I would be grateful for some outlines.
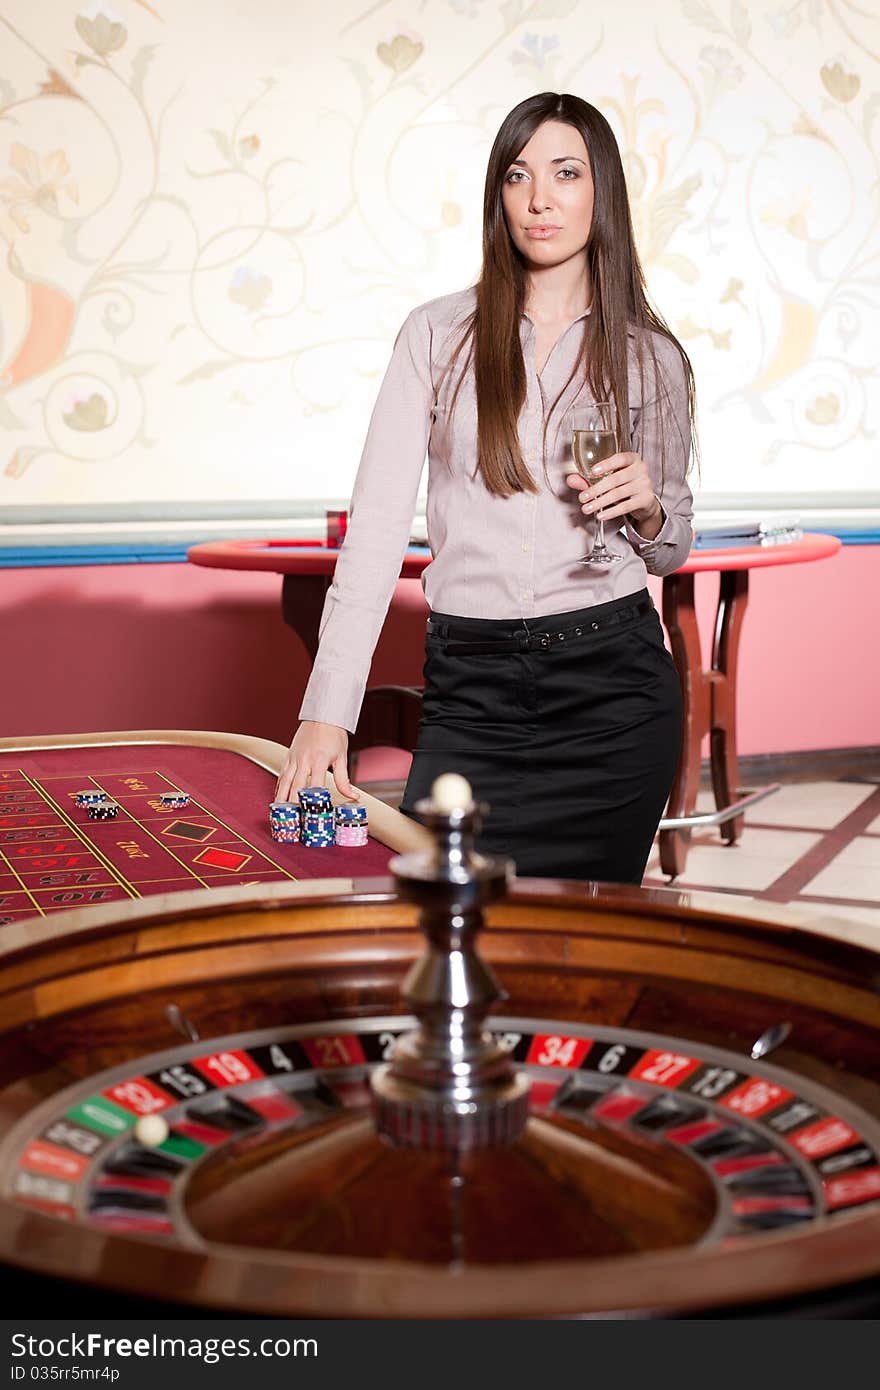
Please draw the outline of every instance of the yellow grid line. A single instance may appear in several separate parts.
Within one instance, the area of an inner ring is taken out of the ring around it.
[[[213,819],[224,828],[235,838],[266,860],[292,881],[299,881],[296,876],[272,859],[265,851],[251,843],[243,834],[237,832],[217,815],[190,797],[190,807],[196,807],[204,814]],[[178,787],[163,773],[155,769],[152,774],[128,774],[134,776],[152,775],[163,778],[171,789],[180,794],[191,795]],[[185,811],[190,808],[180,808]]]
[[[66,887],[73,888],[96,888],[110,886],[119,886],[116,880],[109,879],[84,883],[57,884],[42,886],[34,886],[31,891],[35,893],[42,893],[53,888],[61,889]],[[91,872],[87,869],[69,869],[67,870],[36,870],[35,873],[65,873],[72,876],[78,873],[84,873]],[[98,867],[105,867],[101,865],[96,867],[92,872],[96,872]]]
[[[132,823],[142,830],[161,848],[169,854],[172,859],[184,870],[187,875],[196,879],[202,887],[207,888],[211,885],[206,884],[203,879],[173,852],[154,835],[126,808],[128,817]],[[109,796],[104,787],[101,786],[97,778],[92,777],[92,781],[96,784],[97,788]],[[127,773],[129,774],[107,774],[114,775],[142,776],[143,774]],[[132,793],[132,795],[143,795],[143,793]],[[140,897],[143,895],[139,894],[136,896]],[[163,774],[154,774],[161,776]],[[147,880],[151,882],[154,880]]]
[[[92,882],[86,885],[72,885],[72,887],[87,887],[120,886],[112,879],[102,881]],[[27,827],[27,829],[34,830],[51,828],[56,829],[59,836],[63,834],[64,828],[70,828],[63,822],[57,827],[48,825]],[[39,839],[23,839],[14,841],[18,844],[39,844],[44,842]],[[17,870],[11,866],[11,862],[1,849],[0,852],[15,875],[20,878]],[[71,875],[79,872],[95,872],[95,870],[65,870],[59,871]],[[49,888],[36,888],[31,890],[36,893],[44,893],[52,890]],[[51,808],[43,803],[45,809],[48,814]],[[34,873],[48,872],[35,870]],[[25,892],[31,892],[26,886]],[[64,885],[54,885],[54,887],[61,887]],[[105,867],[103,864],[97,867]]]
[[[21,886],[22,891],[28,896],[39,914],[40,915],[46,915],[41,909],[39,904],[30,891],[24,883],[15,867],[9,859],[2,848],[0,848],[0,856],[6,864],[9,870],[18,881]],[[26,780],[24,772],[22,772],[22,780]]]
[[[270,864],[289,880],[299,882],[299,878],[272,858],[262,849],[251,842],[242,834],[236,831],[218,816],[190,797],[190,805],[217,822],[232,836]],[[165,849],[185,871],[187,875],[195,878],[207,890],[213,885],[207,883],[184,861],[178,858],[168,846],[168,842],[159,839],[135,816],[126,808],[127,814],[133,823],[143,830],[161,848]],[[135,772],[126,770],[117,773],[105,772],[104,777],[145,777],[154,776],[165,781],[167,788],[181,794],[190,795],[168,778],[166,774],[154,768],[150,771]],[[62,807],[45,790],[45,794],[58,809],[67,823],[77,830],[76,823],[69,821]],[[67,780],[70,774],[48,774],[44,780]],[[120,800],[125,797],[151,795],[143,792],[128,792],[112,799]],[[97,789],[109,794],[92,775],[90,779]],[[178,881],[174,880],[147,880],[153,882]],[[44,791],[39,783],[33,782],[39,790]],[[246,865],[238,872],[246,872]],[[32,780],[23,773],[27,780]],[[190,808],[179,808],[184,811]]]
[[[61,838],[65,838],[64,833],[69,828],[66,820],[58,826],[28,826],[28,830],[54,830]],[[44,839],[43,835],[39,835],[33,840],[17,840],[14,844],[21,845],[40,845],[44,844]],[[75,873],[75,869],[69,869],[67,873]]]
[[[164,878],[144,880],[144,884],[156,884],[185,883],[192,887],[192,875],[188,874],[169,878]],[[223,882],[227,882],[230,874],[237,872],[243,875],[247,872],[244,869],[236,871],[225,871],[227,876],[219,881]],[[142,898],[153,896],[152,894],[140,894]],[[209,887],[218,886],[213,883],[204,886]],[[103,886],[112,886],[110,885],[96,885],[90,885],[96,887]],[[34,890],[40,892],[45,890]],[[222,872],[218,870],[218,875]]]
[[[37,780],[25,774],[30,784],[53,805],[56,807],[63,820],[73,832],[75,837],[93,856],[97,858],[112,875],[111,881],[123,887],[130,897],[137,898],[141,896],[133,886],[127,880],[123,879],[113,864],[99,849],[96,845],[84,838],[80,828],[70,817],[66,811]]]
[[[51,828],[51,824],[20,827],[11,826],[5,827],[3,823],[7,816],[11,816],[22,813],[19,806],[18,810],[14,809],[8,811],[4,809],[0,809],[0,830],[6,830],[13,831],[19,829],[36,830],[46,828]],[[40,801],[40,813],[48,816],[52,816],[52,809],[44,801]],[[34,789],[30,788],[31,796]]]

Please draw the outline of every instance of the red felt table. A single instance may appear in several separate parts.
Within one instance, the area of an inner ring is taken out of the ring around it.
[[[317,849],[272,841],[267,812],[285,749],[262,741],[218,735],[215,741],[226,746],[205,746],[205,736],[170,733],[158,740],[130,741],[131,734],[96,736],[96,747],[81,740],[74,746],[57,746],[57,740],[0,740],[0,926],[73,907],[124,901],[177,891],[333,878],[349,880],[386,875],[393,850],[418,844],[419,829],[396,812],[368,797],[371,835],[366,847]],[[90,821],[86,808],[75,805],[75,792],[91,788],[105,792],[121,806],[117,820]],[[160,792],[185,791],[191,799],[185,809],[171,810],[161,807]],[[278,751],[268,760],[264,757],[266,748]]]
[[[672,879],[683,872],[691,828],[712,818],[695,814],[699,783],[702,739],[710,735],[710,764],[716,808],[714,818],[725,841],[732,843],[741,836],[743,824],[736,744],[736,696],[739,643],[747,604],[750,570],[826,559],[841,549],[838,537],[812,532],[793,542],[717,549],[695,548],[679,570],[663,579],[662,614],[682,687],[684,702],[684,738],[666,815],[660,825],[661,869]],[[319,620],[339,551],[311,540],[251,539],[204,543],[190,548],[188,558],[192,563],[213,568],[274,571],[283,574],[282,609],[285,620],[301,638],[312,661],[317,651]],[[710,664],[703,662],[695,605],[695,574],[719,572],[720,578]],[[432,558],[427,548],[408,549],[401,568],[401,578],[419,578]],[[418,718],[418,701],[400,704],[402,741],[413,745]],[[362,720],[378,728],[368,690]],[[360,726],[353,747],[367,746],[372,735]],[[373,691],[374,704],[383,692]]]

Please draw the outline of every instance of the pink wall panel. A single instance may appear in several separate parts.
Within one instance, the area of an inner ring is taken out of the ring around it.
[[[213,728],[252,733],[281,740],[296,711],[296,695],[306,676],[306,660],[280,616],[280,577],[206,570],[185,564],[147,564],[6,571],[0,583],[3,657],[15,679],[0,682],[0,726],[6,734],[18,734],[156,727]]]
[[[738,697],[738,748],[742,755],[816,749],[880,745],[880,643],[876,642],[878,595],[880,588],[880,546],[846,545],[832,558],[811,563],[751,570],[748,609],[742,635]],[[695,577],[703,653],[710,651],[719,576],[709,574]],[[660,605],[660,583],[652,580],[650,585],[656,604]]]
[[[741,654],[742,674],[738,726],[739,747],[743,754],[817,748],[872,746],[880,745],[880,643],[877,639],[880,584],[880,546],[844,546],[832,559],[751,572],[749,609],[744,628]]]
[[[0,576],[0,729],[5,736],[152,727],[211,728],[253,733],[287,743],[292,735],[308,667],[304,651],[280,617],[280,576],[201,569],[183,563],[7,570]],[[743,641],[738,743],[742,754],[880,744],[880,643],[870,637],[880,579],[880,546],[850,546],[828,561],[753,572]],[[418,581],[401,581],[374,663],[373,682],[419,683],[425,609]],[[696,577],[703,644],[709,645],[717,576]],[[650,581],[658,606],[660,584]]]

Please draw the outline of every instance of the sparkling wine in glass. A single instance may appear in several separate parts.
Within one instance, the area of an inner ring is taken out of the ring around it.
[[[594,481],[593,467],[618,452],[618,442],[615,406],[613,402],[598,402],[591,405],[577,408],[573,411],[573,457],[578,472],[589,481]],[[599,511],[596,515],[597,527],[591,551],[583,557],[580,563],[592,566],[605,566],[623,558],[607,548],[603,515]]]

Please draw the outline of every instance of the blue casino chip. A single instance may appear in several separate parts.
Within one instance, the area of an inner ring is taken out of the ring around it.
[[[94,789],[80,791],[75,793],[75,804],[82,807],[92,805],[100,804],[110,800],[108,794],[102,791]]]
[[[332,810],[332,799],[328,789],[320,787],[303,788],[298,794],[300,806],[305,810],[311,812],[315,811],[322,812]]]

